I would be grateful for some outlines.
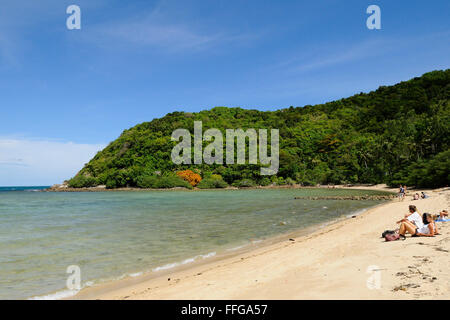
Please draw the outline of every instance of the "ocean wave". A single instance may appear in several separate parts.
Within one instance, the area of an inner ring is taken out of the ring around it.
[[[44,295],[38,296],[33,296],[27,300],[58,300],[72,297],[79,293],[83,288],[94,286],[97,282],[92,281],[88,281],[84,284],[83,284],[80,290],[71,290],[67,289]],[[211,252],[204,255],[198,255],[192,258],[185,259],[181,262],[170,263],[165,265],[154,268],[151,270],[154,272],[171,269],[181,265],[192,263],[199,259],[206,259],[215,256],[217,252]],[[146,272],[142,271],[140,272],[130,273],[126,273],[112,280],[120,280],[129,277],[137,277],[141,276]],[[97,280],[100,283],[105,281],[101,280]]]
[[[200,257],[202,257],[204,259],[212,257],[216,255],[216,252],[211,252],[205,255],[200,255]]]
[[[227,251],[235,251],[243,248],[247,246],[248,245],[243,245],[239,246],[227,249]]]
[[[38,296],[34,296],[26,300],[59,300],[72,297],[79,293],[82,289],[93,286],[95,282],[91,281],[87,281],[86,283],[82,285],[80,290],[74,290],[66,289],[54,292],[46,295]]]
[[[76,295],[80,290],[61,290],[63,291],[58,291],[54,293],[46,295],[41,296],[37,296],[27,299],[30,300],[58,300],[71,297]]]
[[[152,269],[153,272],[158,272],[158,271],[170,269],[175,267],[179,265],[179,263],[170,263],[172,264],[168,264]]]
[[[210,253],[203,255],[198,255],[194,257],[188,258],[184,260],[181,262],[170,263],[162,266],[157,267],[152,269],[153,272],[157,272],[160,271],[174,268],[181,265],[184,265],[195,262],[196,261],[200,258],[205,259],[212,257],[216,255],[216,252],[210,252]]]

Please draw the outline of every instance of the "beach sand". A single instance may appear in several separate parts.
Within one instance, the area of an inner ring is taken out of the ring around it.
[[[287,239],[234,256],[166,274],[149,279],[137,279],[122,281],[99,287],[87,288],[73,298],[78,299],[294,299],[450,299],[450,222],[437,222],[441,235],[433,237],[420,237],[412,238],[408,235],[406,241],[385,242],[381,235],[384,230],[397,228],[396,222],[406,214],[410,204],[416,205],[420,213],[429,212],[434,214],[450,206],[450,189],[427,190],[430,198],[413,202],[410,195],[402,202],[395,200],[369,210],[358,216],[337,222],[308,235],[295,237],[294,241]],[[383,186],[366,187],[371,189],[390,190]],[[354,187],[361,190],[365,187]]]

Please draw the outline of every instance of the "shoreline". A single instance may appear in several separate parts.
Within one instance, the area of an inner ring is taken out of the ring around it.
[[[349,217],[345,210],[340,217],[332,217],[322,221],[317,221],[313,226],[301,227],[297,227],[290,230],[279,230],[280,233],[268,236],[266,235],[256,238],[249,238],[247,242],[237,242],[226,248],[212,249],[201,252],[194,256],[184,256],[177,260],[173,260],[163,264],[146,265],[140,268],[128,270],[122,273],[112,276],[105,274],[100,277],[93,279],[83,279],[81,292],[88,288],[94,287],[96,288],[115,283],[119,281],[133,279],[145,279],[158,277],[170,273],[191,268],[197,266],[235,256],[242,253],[251,251],[255,249],[279,242],[294,236],[298,236],[312,233],[316,229],[335,223],[343,219],[351,218],[351,215],[357,215],[377,205],[382,205],[385,201],[376,204],[370,203],[359,209],[355,208]],[[48,291],[25,298],[27,299],[69,299],[74,295],[74,291],[62,288],[55,291]],[[291,188],[269,188],[264,190],[282,190],[289,191]],[[213,257],[203,258],[203,256],[213,253]],[[226,191],[222,189],[211,189],[220,192]],[[294,192],[292,196],[290,199],[294,200]],[[346,192],[350,194],[359,194],[352,192]],[[228,190],[231,192],[240,190]],[[154,271],[159,268],[162,271]],[[319,188],[309,188],[313,190]],[[369,199],[359,199],[363,201]],[[337,189],[329,191],[333,192]],[[369,192],[364,194],[370,194]],[[385,198],[380,200],[386,200]]]
[[[251,239],[246,243],[241,243],[229,248],[224,248],[218,251],[211,249],[210,252],[205,252],[194,257],[187,257],[162,265],[154,266],[143,271],[139,271],[127,272],[114,278],[105,278],[87,281],[88,285],[83,285],[81,291],[75,292],[67,289],[63,289],[53,292],[30,297],[27,299],[77,299],[84,294],[86,290],[93,291],[106,291],[103,289],[111,287],[115,288],[127,284],[139,282],[165,276],[172,273],[190,269],[207,264],[218,262],[243,254],[252,252],[254,250],[282,242],[294,237],[306,236],[314,233],[317,228],[321,229],[344,220],[350,219],[360,215],[373,208],[384,205],[388,202],[387,198],[381,198],[383,202],[353,211],[349,214],[347,214],[324,221],[317,222],[313,225],[286,231],[282,233],[266,237]],[[358,199],[362,201],[368,199]]]
[[[230,248],[218,253],[216,252],[210,257],[184,264],[179,262],[167,264],[175,266],[165,269],[166,265],[157,267],[158,271],[154,271],[140,272],[138,276],[127,276],[97,284],[93,286],[82,288],[77,294],[62,299],[72,299],[76,300],[93,299],[98,299],[97,296],[107,295],[117,289],[127,287],[149,281],[163,279],[168,279],[181,272],[189,272],[204,267],[212,267],[225,261],[253,253],[258,250],[263,250],[272,246],[279,245],[294,238],[299,238],[311,236],[318,232],[341,222],[358,217],[375,208],[385,205],[391,201],[385,199],[385,202],[356,211],[328,221],[323,221],[308,227],[289,231],[263,239],[254,240],[249,243],[234,248]]]
[[[407,246],[408,251],[415,242],[418,251],[423,251],[427,244],[421,245],[416,243],[434,242],[443,242],[444,251],[436,250],[433,255],[441,255],[440,260],[444,259],[448,244],[448,227],[443,223],[439,224],[442,235],[432,238],[409,238],[405,241],[385,243],[379,234],[386,229],[390,229],[396,218],[402,216],[409,203],[433,209],[442,206],[448,207],[450,194],[447,188],[429,191],[430,199],[415,201],[390,201],[368,209],[356,217],[329,222],[326,226],[308,234],[282,235],[277,243],[268,243],[244,252],[237,252],[233,255],[190,265],[182,269],[171,269],[159,275],[150,277],[141,276],[131,279],[118,280],[110,283],[84,289],[71,299],[312,299],[394,299],[439,297],[449,299],[448,276],[433,276],[444,283],[439,284],[436,292],[432,281],[429,289],[421,293],[421,285],[401,284],[399,280],[405,280],[415,275],[402,271],[384,276],[386,288],[378,290],[368,290],[365,282],[367,277],[366,268],[371,265],[387,265],[383,270],[398,269],[411,270],[411,266],[420,254],[403,254],[394,248]],[[357,287],[344,284],[355,280],[354,274],[344,270],[336,270],[337,265],[346,262],[351,269],[358,260],[367,260],[367,255],[375,261],[365,263],[363,267],[358,268],[356,279],[360,279]],[[360,238],[358,233],[351,235],[346,235],[347,230],[352,233],[361,226],[366,228],[378,226],[369,233],[371,238]],[[412,259],[410,263],[393,263],[388,256],[380,260],[389,249],[396,260]],[[392,219],[384,226],[376,216],[382,212]],[[374,186],[366,188],[387,191],[393,191],[383,186]],[[334,278],[331,284],[323,280],[323,274]],[[438,264],[431,273],[443,273]],[[296,281],[289,280],[293,275],[304,274]],[[370,241],[371,248],[365,248],[364,241]],[[309,291],[299,290],[307,284]],[[396,282],[401,289],[394,290]],[[349,243],[353,243],[356,248],[348,247]],[[316,273],[323,273],[318,279]],[[355,257],[347,259],[347,254]],[[350,187],[355,190],[362,187]],[[323,290],[328,286],[332,290]],[[321,250],[310,250],[317,247]],[[311,271],[314,275],[311,281]]]
[[[42,192],[135,192],[158,191],[187,191],[192,192],[196,191],[227,190],[246,190],[269,189],[331,189],[329,190],[338,189],[351,189],[370,190],[390,192],[397,193],[397,188],[387,187],[385,184],[379,185],[362,184],[358,185],[328,185],[306,186],[298,184],[294,184],[290,185],[275,185],[261,186],[261,185],[250,187],[238,187],[228,186],[224,188],[209,188],[205,189],[197,188],[189,189],[184,187],[164,188],[145,188],[129,187],[109,189],[105,187],[74,188],[63,185],[54,185],[46,189],[39,190]]]

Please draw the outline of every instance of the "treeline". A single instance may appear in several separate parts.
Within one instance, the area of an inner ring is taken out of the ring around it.
[[[434,71],[393,86],[382,86],[378,90],[315,106],[293,107],[276,111],[263,111],[221,107],[196,113],[178,112],[171,113],[162,118],[140,124],[123,132],[120,137],[95,156],[68,184],[73,187],[105,185],[109,188],[129,187],[164,187],[179,186],[185,182],[176,173],[189,168],[214,185],[221,187],[228,185],[245,186],[294,183],[299,183],[304,185],[354,183],[386,183],[390,185],[404,184],[425,187],[447,186],[450,176],[449,126],[450,120],[450,69],[443,71]],[[277,176],[260,176],[260,165],[175,165],[171,160],[171,151],[176,143],[171,141],[171,134],[175,129],[186,128],[193,134],[194,121],[203,121],[203,132],[209,128],[219,128],[224,135],[226,129],[280,129],[280,167]],[[223,182],[210,181],[213,176]]]

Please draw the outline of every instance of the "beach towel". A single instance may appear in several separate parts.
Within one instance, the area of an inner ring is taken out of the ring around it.
[[[450,219],[438,219],[434,221],[438,222],[446,222],[450,221]]]

